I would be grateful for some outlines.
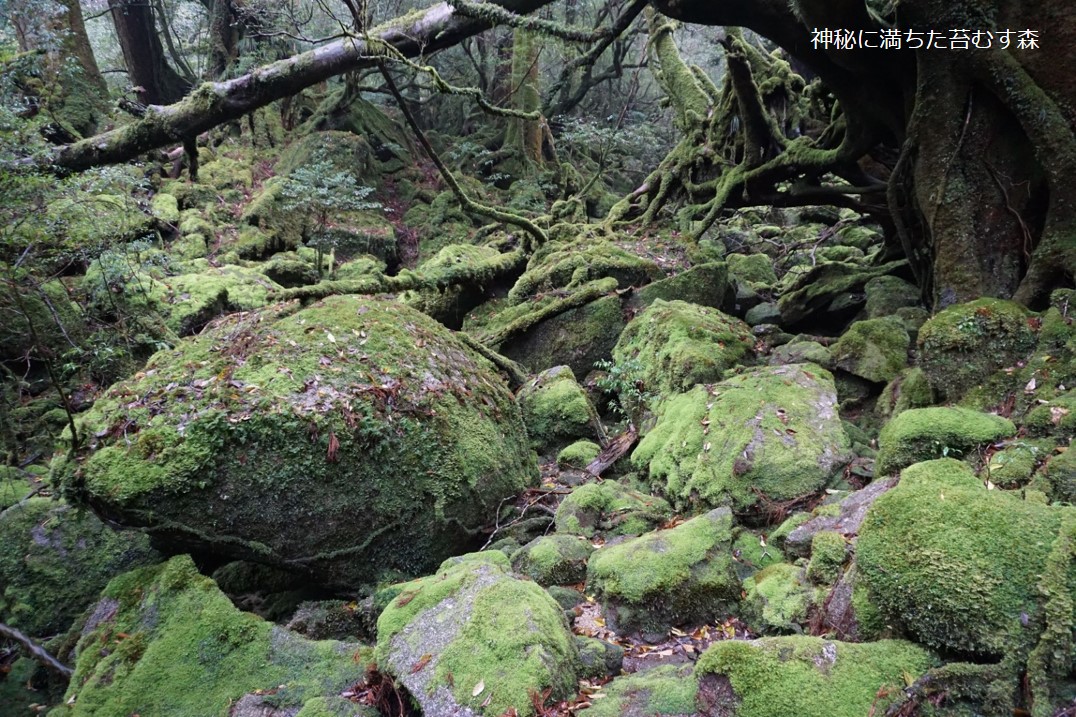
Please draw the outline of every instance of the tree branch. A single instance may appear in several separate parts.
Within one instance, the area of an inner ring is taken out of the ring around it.
[[[19,644],[32,659],[40,663],[48,669],[67,681],[71,679],[73,672],[72,668],[62,663],[20,631],[0,622],[0,636],[11,640]]]

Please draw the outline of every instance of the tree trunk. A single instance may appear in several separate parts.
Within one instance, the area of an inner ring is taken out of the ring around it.
[[[130,82],[140,102],[147,105],[167,105],[180,100],[191,88],[190,83],[182,78],[168,63],[156,26],[153,9],[150,4],[141,0],[109,0],[110,11],[127,68]]]
[[[212,0],[208,9],[210,22],[209,31],[210,41],[208,74],[211,79],[218,79],[224,77],[232,63],[237,59],[238,53],[239,28],[231,0]]]
[[[539,87],[539,61],[541,45],[534,33],[524,30],[516,29],[513,40],[511,70],[508,80],[512,109],[522,112],[539,113],[541,102]],[[545,119],[538,116],[533,119],[511,118],[506,139],[506,146],[516,151],[524,168],[542,164]]]

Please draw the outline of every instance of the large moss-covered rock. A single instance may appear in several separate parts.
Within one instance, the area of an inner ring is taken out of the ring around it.
[[[46,498],[34,497],[0,513],[0,621],[35,636],[51,635],[64,631],[76,617],[91,604],[108,581],[122,572],[159,561],[160,557],[150,546],[145,535],[135,532],[119,532],[105,526],[95,515]]]
[[[1013,365],[1028,354],[1035,345],[1035,334],[1029,321],[1032,317],[1024,307],[1014,302],[984,298],[967,303],[951,306],[938,313],[921,327],[918,335],[919,363],[940,398],[951,401],[959,398],[969,389],[982,382],[996,370]]]
[[[588,540],[579,536],[563,534],[554,534],[537,538],[521,548],[511,557],[512,565],[515,572],[527,576],[542,586],[574,584],[585,580],[587,560],[594,549]]]
[[[629,299],[631,306],[641,308],[647,306],[660,299],[668,301],[678,300],[701,306],[721,308],[727,303],[729,297],[728,270],[725,262],[709,262],[694,266],[674,276],[656,281],[640,288]]]
[[[541,292],[579,287],[593,280],[609,277],[616,278],[621,287],[646,284],[664,277],[664,273],[654,261],[636,255],[609,242],[599,242],[588,239],[573,243],[550,243],[534,253],[526,271],[517,281],[509,293],[509,300],[513,303],[519,303]]]
[[[807,580],[804,568],[787,563],[777,563],[767,567],[744,581],[745,597],[741,606],[741,618],[752,629],[762,633],[782,633],[801,632],[808,622],[809,613],[820,601],[820,591]]]
[[[778,278],[775,272],[772,259],[765,254],[760,253],[750,254],[741,254],[733,253],[726,257],[729,273],[737,281],[744,282],[756,290],[763,290],[771,288],[777,283]]]
[[[678,301],[657,300],[626,325],[613,351],[614,360],[618,363],[638,362],[641,366],[640,377],[647,390],[663,396],[684,391],[699,383],[710,383],[720,380],[725,371],[753,357],[754,337],[745,323],[718,310]]]
[[[975,448],[1013,435],[1016,429],[1012,422],[1002,417],[962,408],[933,407],[905,410],[888,422],[879,435],[879,449],[875,470],[879,475],[895,471],[917,462],[942,457],[960,457]]]
[[[732,518],[729,508],[719,508],[670,529],[657,531],[600,549],[591,556],[587,572],[587,590],[601,600],[607,622],[612,629],[622,632],[640,632],[645,636],[663,635],[669,628],[694,622],[705,622],[726,616],[735,610],[742,590],[731,560]]]
[[[832,348],[837,367],[872,382],[887,382],[897,377],[906,365],[910,339],[900,319],[887,317],[854,322]]]
[[[849,445],[836,410],[836,392],[831,374],[810,364],[755,368],[711,387],[698,386],[665,402],[656,426],[642,440],[630,458],[636,466],[647,469],[651,477],[678,506],[703,506],[730,505],[739,510],[753,508],[763,499],[779,501],[801,497],[821,489],[842,462]]]
[[[555,524],[557,531],[591,538],[598,535],[610,537],[621,535],[638,535],[653,529],[667,521],[671,515],[671,509],[667,502],[661,498],[639,492],[617,482],[606,481],[599,483],[588,483],[576,488],[560,502],[555,515]]]
[[[373,651],[356,643],[311,641],[235,608],[211,580],[199,574],[188,556],[179,556],[160,566],[133,571],[112,580],[82,624],[74,672],[64,705],[49,713],[61,717],[92,717],[141,714],[158,716],[295,714],[313,700],[332,699],[360,680]],[[359,705],[342,715],[362,715]]]
[[[915,307],[920,303],[921,297],[919,288],[895,276],[879,276],[865,283],[864,290],[866,301],[865,310],[868,318],[873,319],[896,314],[900,308]]]
[[[390,301],[341,295],[301,309],[290,303],[221,319],[199,335],[155,355],[141,374],[111,388],[80,421],[82,434],[91,438],[75,460],[56,465],[56,474],[67,491],[116,522],[151,526],[159,541],[305,571],[328,583],[351,586],[376,580],[378,570],[393,569],[416,575],[470,545],[502,499],[518,492],[537,478],[536,466],[514,398],[490,364],[429,317]]]
[[[593,369],[596,362],[609,359],[625,323],[620,298],[615,295],[608,295],[542,321],[500,346],[500,352],[535,372],[566,364],[578,376],[584,376]],[[530,302],[512,308],[528,308]],[[549,297],[541,300],[539,304],[555,299]]]
[[[542,372],[522,386],[517,396],[532,447],[544,452],[555,451],[574,439],[597,437],[599,424],[598,416],[585,391],[577,382],[571,369],[566,366],[558,366]]]
[[[460,328],[467,313],[480,304],[484,298],[487,287],[475,285],[458,285],[445,288],[406,292],[402,298],[404,302],[422,311],[453,329]],[[499,250],[491,246],[477,246],[469,244],[451,244],[438,251],[436,255],[425,261],[418,268],[418,272],[426,276],[434,277],[460,267],[473,266],[495,259],[502,255]]]
[[[576,643],[558,604],[536,583],[515,579],[508,571],[508,558],[496,550],[447,561],[436,574],[398,586],[399,592],[378,618],[377,661],[380,669],[392,675],[407,688],[426,715],[450,715],[501,714],[512,708],[523,717],[537,714],[530,695],[549,689],[551,699],[564,699],[574,693],[581,667]]]
[[[782,325],[788,326],[796,324],[807,319],[817,312],[828,309],[836,300],[845,305],[840,313],[852,312],[865,299],[860,292],[865,283],[876,277],[888,274],[907,264],[904,260],[874,267],[869,267],[841,262],[823,262],[801,274],[787,275],[782,283],[787,284],[778,302],[783,319]]]
[[[926,376],[922,369],[916,366],[903,371],[886,385],[876,403],[875,410],[883,420],[887,420],[911,408],[922,408],[927,407],[934,403],[934,393]]]
[[[695,715],[697,686],[691,665],[661,665],[656,667],[634,673],[619,675],[602,688],[603,698],[592,700],[591,705],[580,713],[586,717],[691,717]]]
[[[889,640],[863,644],[845,643],[804,636],[766,637],[752,641],[721,641],[709,648],[699,659],[695,671],[699,684],[698,707],[703,714],[727,717],[862,717],[872,713],[884,714],[884,709],[901,694],[901,689],[932,666],[934,661],[930,653],[911,643]]]
[[[1017,656],[1036,643],[1043,629],[1045,600],[1058,591],[1071,591],[1076,583],[1076,570],[1069,561],[1066,575],[1057,586],[1044,581],[1044,572],[1068,508],[1058,508],[1023,500],[1016,494],[988,489],[965,464],[951,458],[919,463],[904,470],[899,485],[879,498],[868,512],[857,543],[857,569],[872,599],[888,623],[928,646],[989,657]],[[1071,628],[1071,615],[1065,619]]]

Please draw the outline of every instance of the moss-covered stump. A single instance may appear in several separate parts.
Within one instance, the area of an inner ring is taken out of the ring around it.
[[[1046,598],[1060,591],[1072,591],[1076,573],[1070,561],[1063,575],[1049,577],[1062,583],[1054,585],[1046,581],[1046,566],[1067,509],[1021,500],[1017,495],[987,488],[966,465],[951,458],[919,463],[904,470],[899,485],[878,499],[868,513],[857,543],[857,569],[872,599],[887,622],[927,646],[991,658],[1020,658],[1037,642],[1043,629]],[[1065,617],[1066,630],[1072,627],[1072,614]]]
[[[314,642],[236,609],[212,581],[198,573],[189,557],[179,555],[163,565],[129,572],[112,580],[82,624],[75,669],[64,704],[51,714],[67,717],[140,714],[173,717],[232,715],[237,703],[296,712],[311,700],[332,698],[360,680],[373,651],[358,644],[330,641]]]
[[[577,376],[584,376],[593,369],[596,362],[609,359],[625,324],[620,297],[609,295],[544,320],[501,345],[499,351],[507,357],[536,372],[560,365],[568,365]]]
[[[907,364],[910,337],[899,319],[887,317],[854,322],[832,348],[837,367],[872,382],[881,383],[890,381],[897,377]]]
[[[407,688],[425,715],[484,714],[499,715],[512,708],[522,717],[537,714],[530,695],[549,689],[550,699],[565,699],[574,693],[581,668],[578,649],[560,607],[538,584],[513,578],[508,571],[508,558],[496,550],[447,561],[436,574],[398,586],[400,591],[378,618],[377,660],[379,667]]]
[[[344,586],[375,582],[380,569],[418,575],[471,545],[500,502],[537,480],[537,468],[515,400],[491,365],[429,317],[390,301],[339,295],[304,308],[289,303],[224,318],[200,334],[154,356],[141,374],[111,388],[81,420],[82,434],[92,438],[77,458],[54,467],[65,489],[103,515],[124,524],[146,526],[165,546],[194,548],[306,572],[327,583]]]
[[[563,534],[554,534],[538,538],[525,545],[510,558],[514,572],[527,576],[542,586],[559,585],[568,585],[582,582],[586,577],[586,569],[587,561],[594,549],[589,541],[579,536]]]
[[[863,717],[870,714],[884,714],[886,706],[899,697],[909,678],[914,679],[931,667],[934,661],[930,653],[908,642],[888,640],[864,644],[843,643],[804,636],[764,638],[752,641],[725,641],[716,643],[703,654],[696,665],[695,673],[699,683],[698,706],[701,714],[725,717]]]
[[[597,414],[585,391],[577,382],[571,369],[566,366],[556,366],[543,372],[522,386],[518,391],[517,398],[532,447],[544,453],[553,453],[575,439],[598,437],[599,421]]]
[[[635,673],[619,675],[603,687],[604,698],[592,700],[591,706],[579,713],[587,717],[691,717],[695,715],[697,686],[691,665],[663,665]]]
[[[921,300],[919,288],[895,276],[881,276],[870,280],[864,285],[864,292],[866,296],[866,304],[865,309],[868,319],[874,319],[894,315],[902,308],[918,306]]]
[[[145,535],[135,532],[118,532],[106,526],[95,515],[46,498],[35,497],[0,513],[0,621],[34,636],[52,635],[64,631],[78,615],[90,605],[110,579],[127,570],[160,561],[160,555],[151,548]]]
[[[641,366],[640,377],[647,390],[663,396],[687,390],[696,384],[718,382],[726,370],[753,358],[754,337],[746,324],[717,310],[680,301],[657,300],[626,325],[613,351],[613,358],[618,363],[638,362]]]
[[[879,434],[879,449],[875,469],[877,475],[888,474],[920,461],[943,457],[960,457],[977,448],[1013,435],[1017,430],[1009,419],[964,408],[932,407],[905,410],[888,422]]]
[[[1036,341],[1031,314],[1022,306],[1013,302],[986,298],[951,306],[938,313],[921,327],[918,337],[919,363],[941,400],[955,401],[971,388],[982,382],[996,370],[1013,365],[1031,351]]]
[[[741,590],[731,559],[732,515],[728,508],[719,508],[669,529],[657,531],[600,549],[591,556],[587,572],[587,590],[600,600],[609,628],[621,633],[639,633],[648,638],[663,636],[671,627],[722,618],[736,610]]]
[[[744,581],[746,595],[741,605],[741,618],[751,629],[761,633],[782,633],[803,632],[808,625],[810,613],[820,601],[820,591],[807,580],[803,567],[786,563],[779,563],[769,566]]]
[[[555,526],[557,531],[591,538],[597,536],[612,537],[622,535],[638,535],[654,529],[671,518],[671,509],[667,502],[661,498],[639,492],[613,481],[605,481],[600,483],[589,483],[578,487],[562,500],[556,511]]]
[[[652,480],[680,507],[731,505],[737,511],[765,508],[768,502],[793,500],[820,490],[843,462],[849,444],[836,410],[836,392],[831,374],[810,364],[755,368],[711,387],[698,386],[663,403],[657,424],[643,439],[630,458],[637,467],[648,470]]]

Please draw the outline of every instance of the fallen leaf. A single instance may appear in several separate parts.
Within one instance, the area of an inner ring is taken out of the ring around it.
[[[483,692],[485,688],[484,681],[479,681],[474,687],[472,691],[472,697],[476,697]]]
[[[330,430],[328,447],[327,452],[327,458],[328,462],[333,463],[337,462],[339,459],[338,454],[340,445],[339,441],[332,430]]]
[[[414,674],[421,670],[429,663],[432,658],[432,654],[428,653],[422,655],[419,660],[415,662],[410,669],[410,673]]]

